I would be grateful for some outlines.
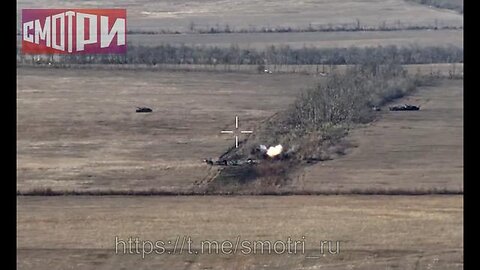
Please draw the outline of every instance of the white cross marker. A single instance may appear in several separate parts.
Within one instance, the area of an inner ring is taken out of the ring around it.
[[[235,132],[232,130],[224,130],[220,132],[223,134],[235,134]],[[238,116],[235,116],[235,129],[238,129],[239,127],[239,120]],[[249,130],[245,131],[240,131],[241,134],[250,134],[254,132],[250,130]],[[235,147],[238,148],[238,136],[236,133],[235,137]]]

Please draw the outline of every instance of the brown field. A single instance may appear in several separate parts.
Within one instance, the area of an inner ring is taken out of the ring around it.
[[[128,46],[132,45],[139,46],[158,46],[162,44],[200,46],[207,46],[228,47],[235,45],[242,48],[262,50],[271,45],[280,46],[288,45],[292,48],[314,47],[323,48],[373,47],[395,45],[398,47],[419,46],[455,46],[463,49],[463,30],[406,30],[404,31],[380,31],[358,32],[302,32],[280,33],[245,33],[215,34],[132,34],[128,35]],[[21,36],[17,36],[17,40],[18,48],[21,48]]]
[[[81,1],[49,0],[34,1],[21,0],[17,2],[18,17],[21,18],[21,8],[62,8],[66,7],[79,8],[128,8],[128,30],[146,30],[157,31],[163,29],[186,31],[192,21],[199,27],[209,27],[229,25],[233,28],[244,28],[264,26],[279,26],[306,27],[310,24],[319,25],[354,23],[358,18],[362,25],[377,27],[383,23],[390,25],[394,24],[398,21],[410,25],[433,25],[436,20],[439,25],[463,26],[463,16],[451,10],[432,8],[414,3],[401,0],[372,0],[368,1],[354,0],[344,1],[328,0],[299,2],[292,0],[271,1],[253,0],[242,1],[222,0],[204,0],[200,1],[182,0],[164,0],[160,1],[146,0],[134,0],[122,1],[118,0],[98,1]]]
[[[261,121],[291,103],[300,90],[313,85],[318,79],[311,76],[278,74],[271,76],[252,74],[177,72],[81,70],[18,68],[17,111],[17,189],[24,190],[40,187],[50,187],[54,189],[144,189],[156,188],[166,190],[188,188],[196,181],[207,177],[212,171],[202,160],[208,157],[216,158],[234,144],[234,138],[219,132],[223,130],[233,128],[236,114],[240,117],[240,128],[252,129]],[[155,111],[150,114],[135,114],[135,106],[149,106]]]
[[[445,81],[439,86],[420,88],[418,92],[395,103],[407,103],[421,105],[421,112],[390,112],[387,107],[381,112],[382,116],[380,120],[365,127],[354,130],[350,137],[353,142],[359,146],[342,158],[310,167],[305,170],[298,183],[306,189],[319,190],[381,189],[434,189],[463,190],[463,80]]]
[[[80,4],[74,1],[49,0],[35,1],[18,0],[18,18],[21,18],[21,8],[75,7],[79,8],[106,7],[128,8],[128,29],[136,31],[157,31],[164,30],[188,32],[190,23],[194,22],[200,28],[223,26],[228,23],[232,30],[266,27],[282,26],[296,28],[306,28],[310,23],[314,26],[323,25],[355,24],[357,18],[363,26],[378,27],[384,23],[389,27],[408,26],[463,26],[463,16],[453,11],[433,8],[401,0],[384,1],[380,0],[365,1],[353,0],[340,2],[332,0],[307,1],[300,4],[296,1],[289,0],[275,1],[260,1],[256,0],[242,1],[150,1],[84,1]],[[309,46],[326,48],[359,46],[360,47],[386,45],[409,46],[413,45],[426,46],[453,46],[463,47],[463,30],[417,30],[407,31],[331,32],[303,33],[278,33],[210,34],[152,35],[132,34],[128,36],[128,45],[156,46],[164,43],[175,44],[218,46],[223,47],[235,44],[242,48],[264,49],[267,45],[288,45],[294,48]],[[20,45],[21,36],[17,37]]]
[[[463,14],[464,8],[464,1],[462,0],[435,0],[431,1],[417,0],[408,0],[406,1],[410,1],[418,3],[429,4],[429,5],[433,4],[433,6],[440,8],[448,9],[456,11]]]
[[[311,86],[322,78],[297,74],[273,74],[269,75],[222,73],[85,70],[19,68],[17,99],[17,161],[17,189],[26,191],[36,188],[51,188],[55,190],[187,190],[196,182],[210,177],[217,171],[202,163],[202,158],[219,156],[235,142],[230,136],[220,134],[221,130],[233,128],[236,113],[241,118],[241,128],[254,129],[263,120],[291,103],[301,90]],[[433,87],[425,87],[404,101],[422,105],[420,112],[388,112],[385,107],[380,121],[354,131],[349,138],[358,147],[350,150],[350,154],[336,160],[323,162],[302,171],[292,184],[294,189],[318,191],[368,189],[384,190],[401,189],[405,190],[434,189],[463,190],[463,89],[461,80],[443,82]],[[134,106],[151,106],[155,111],[151,114],[136,114]]]
[[[187,270],[242,269],[358,269],[373,270],[396,269],[463,269],[463,195],[382,196],[378,195],[274,196],[19,196],[17,202],[17,269],[45,270],[50,269],[183,269]],[[240,128],[256,130],[266,119],[291,104],[301,91],[324,79],[317,71],[317,66],[267,66],[274,74],[256,74],[256,66],[202,66],[158,65],[154,67],[128,65],[86,66],[75,68],[17,67],[17,190],[21,192],[51,189],[55,191],[191,191],[196,182],[211,179],[218,170],[201,162],[206,157],[216,158],[234,144],[234,138],[219,131],[234,128],[235,115],[240,116]],[[421,87],[411,95],[395,102],[420,105],[422,110],[413,112],[391,112],[383,108],[377,121],[354,129],[346,138],[355,146],[348,149],[346,155],[305,167],[291,174],[292,180],[284,190],[317,193],[386,193],[399,190],[408,195],[420,191],[463,193],[463,80],[443,80],[432,86]],[[109,0],[105,1],[49,0],[18,0],[17,13],[19,26],[22,8],[128,8],[128,30],[141,31],[166,30],[188,32],[191,21],[199,28],[230,26],[232,30],[282,26],[296,28],[323,25],[353,24],[358,19],[363,27],[394,26],[399,22],[404,26],[463,26],[463,15],[451,10],[435,8],[403,0],[236,1],[228,0]],[[264,33],[232,34],[128,35],[129,44],[151,46],[163,43],[214,46],[231,46],[261,49],[268,45],[311,46],[327,48],[359,46],[463,46],[463,30],[382,32]],[[235,254],[209,254],[201,249],[201,240],[236,241],[237,237],[250,241],[280,241],[305,239],[305,249],[293,254],[242,254],[242,248]],[[176,240],[191,236],[193,253],[168,254],[115,254],[115,237],[125,240],[132,236],[144,241],[165,241],[165,252],[172,252]],[[437,73],[446,76],[455,68],[456,75],[463,75],[463,64],[406,65],[409,74]],[[340,241],[339,254],[321,253],[321,240]],[[154,110],[149,114],[134,113],[137,106],[148,106]],[[337,66],[335,70],[320,66],[320,71],[342,72],[346,66]]]
[[[286,33],[242,33],[220,34],[166,34],[158,35],[132,34],[128,36],[128,45],[157,46],[162,44],[206,46],[229,47],[234,44],[241,48],[247,48],[263,50],[270,45],[287,45],[293,48],[313,47],[322,48],[374,47],[381,46],[395,45],[399,47],[403,47],[416,45],[421,46],[454,46],[463,48],[463,30],[410,30],[406,31],[381,31],[359,32],[308,32]]]
[[[17,220],[17,269],[242,269],[445,269],[463,269],[463,196],[356,196],[216,197],[99,197],[78,196],[74,197],[19,197]],[[246,254],[226,255],[202,254],[200,240],[235,241],[239,235],[241,240],[255,241],[260,240],[299,240],[305,237],[305,253],[299,248],[297,254],[281,254],[261,255],[259,251],[255,256],[245,249]],[[115,237],[125,240],[130,237],[153,241],[162,240],[172,253],[177,236],[182,240],[184,235],[193,241],[191,252],[198,251],[200,255],[187,255],[187,250],[176,254],[147,254],[143,260],[141,254],[115,254]],[[339,241],[339,254],[331,254],[325,251],[323,257],[312,258],[321,254],[319,246],[321,240]]]

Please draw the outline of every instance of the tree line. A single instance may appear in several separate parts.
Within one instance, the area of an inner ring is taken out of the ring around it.
[[[186,46],[188,45],[175,46],[168,44],[164,44],[154,47],[129,45],[127,55],[61,55],[41,57],[35,56],[18,55],[17,60],[22,63],[49,62],[79,64],[144,64],[148,65],[169,64],[235,65],[352,65],[370,63],[385,63],[394,62],[402,65],[407,64],[454,63],[463,63],[463,48],[452,46],[443,47],[439,46],[429,46],[425,47],[415,46],[398,47],[394,45],[388,46],[339,48],[319,48],[313,47],[293,48],[287,45],[283,46],[268,45],[264,50],[241,48],[236,45],[226,47]]]
[[[331,155],[333,151],[343,151],[346,146],[342,144],[342,140],[352,127],[358,124],[371,122],[379,115],[373,108],[382,106],[391,101],[402,97],[414,91],[418,86],[432,83],[430,78],[425,77],[408,75],[405,69],[397,63],[392,62],[388,64],[371,62],[373,63],[352,66],[345,74],[335,74],[311,88],[303,91],[293,104],[264,123],[256,131],[247,141],[242,143],[242,147],[233,150],[230,155],[243,157],[255,152],[256,147],[260,144],[273,145],[282,144],[291,160],[323,160]]]
[[[460,30],[464,28],[462,26],[446,25],[435,19],[431,24],[415,25],[404,23],[398,20],[394,22],[388,23],[385,20],[377,25],[364,25],[358,19],[351,23],[331,24],[322,24],[318,25],[310,24],[306,26],[264,26],[258,27],[252,26],[248,28],[236,28],[232,27],[228,24],[222,25],[217,24],[214,26],[197,26],[195,23],[191,22],[187,31],[165,29],[161,29],[157,31],[153,30],[129,30],[127,34],[159,35],[162,34],[218,34],[241,33],[280,33],[303,32],[348,32],[371,31],[394,31],[417,30]]]

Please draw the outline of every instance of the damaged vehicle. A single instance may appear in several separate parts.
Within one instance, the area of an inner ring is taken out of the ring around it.
[[[147,107],[137,107],[136,112],[139,113],[147,113],[152,112],[152,109]]]
[[[390,107],[389,108],[390,111],[415,111],[420,110],[420,106],[413,105],[409,104],[405,104],[401,105],[397,105]]]
[[[237,159],[229,159],[231,160],[225,159],[219,159],[214,161],[210,158],[206,159],[204,159],[204,162],[209,165],[214,166],[231,166],[248,165],[252,165],[257,164],[260,162],[258,160],[250,159],[250,158],[245,160]]]
[[[213,166],[230,166],[253,165],[258,164],[263,161],[272,160],[281,160],[288,159],[292,154],[295,148],[292,148],[285,152],[283,146],[279,144],[274,146],[267,146],[262,144],[251,150],[252,151],[248,157],[249,158],[237,158],[229,157],[225,158],[225,155],[216,160],[209,158],[202,160],[207,164]]]

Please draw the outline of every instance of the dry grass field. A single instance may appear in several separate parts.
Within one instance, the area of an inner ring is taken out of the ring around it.
[[[407,269],[463,269],[463,196],[298,196],[276,197],[255,196],[227,197],[99,197],[77,196],[73,197],[18,197],[17,235],[18,269],[190,269]],[[130,254],[124,255],[115,253],[115,237],[124,240],[137,237],[141,240],[173,242],[164,246],[171,250],[177,237],[192,237],[191,251],[201,251],[200,240],[235,241],[238,236],[243,240],[253,241],[258,240],[299,240],[305,237],[305,250],[294,254],[250,254],[222,255],[208,254],[188,255],[186,251],[181,254],[147,254],[143,260],[141,254]],[[339,241],[339,254],[324,253],[320,258],[313,258],[320,255],[319,243],[324,240]]]
[[[27,191],[36,188],[50,188],[54,190],[189,190],[195,182],[212,176],[216,170],[201,162],[203,158],[220,156],[235,140],[219,131],[234,128],[234,115],[239,115],[241,128],[255,130],[261,121],[290,104],[301,90],[311,86],[321,78],[296,74],[252,74],[180,72],[77,70],[18,68],[17,129],[18,190]],[[433,87],[425,87],[403,101],[421,105],[423,110],[416,112],[390,112],[385,107],[379,121],[354,131],[349,138],[357,147],[350,150],[350,154],[338,159],[321,163],[301,171],[293,183],[293,189],[322,191],[341,190],[430,190],[434,189],[463,191],[463,80],[441,82]],[[135,114],[135,106],[149,106],[155,110],[152,114]]]
[[[407,103],[421,105],[421,110],[417,112],[390,112],[385,106],[380,120],[360,129],[354,130],[350,137],[357,147],[344,157],[307,168],[299,179],[298,185],[310,190],[329,190],[376,189],[380,190],[397,189],[413,189],[424,190],[443,189],[463,191],[463,80],[445,81],[438,86],[421,88],[414,94],[395,103]]]
[[[301,90],[313,85],[318,79],[311,76],[301,75],[198,73],[138,71],[77,70],[30,68],[18,68],[17,111],[17,189],[24,190],[41,187],[64,190],[113,189],[126,189],[143,190],[153,188],[164,190],[190,188],[194,181],[202,180],[212,172],[202,160],[209,157],[216,158],[234,144],[234,138],[219,131],[234,128],[236,115],[240,116],[240,128],[254,129],[259,122],[290,104]],[[150,106],[154,111],[150,114],[135,113],[136,106]]]
[[[279,26],[306,29],[310,24],[314,26],[323,26],[347,24],[355,24],[358,18],[362,26],[377,27],[384,24],[391,27],[406,26],[450,26],[459,27],[463,26],[463,16],[451,10],[439,9],[401,0],[374,0],[366,1],[352,0],[339,2],[334,0],[304,1],[300,4],[296,1],[287,0],[277,1],[260,1],[256,0],[242,1],[172,1],[168,0],[158,1],[147,0],[143,1],[83,1],[79,3],[75,1],[51,0],[31,1],[19,0],[17,4],[17,17],[21,18],[21,8],[59,8],[63,7],[82,8],[128,8],[128,29],[135,31],[159,31],[163,30],[189,32],[192,21],[199,28],[217,27],[222,29],[227,23],[232,30]],[[134,34],[128,36],[128,44],[132,45],[155,46],[163,43],[214,46],[228,46],[235,44],[242,48],[251,48],[262,49],[269,45],[288,45],[295,48],[310,46],[330,48],[336,47],[392,45],[403,46],[417,45],[422,46],[443,46],[454,45],[463,48],[463,30],[414,30],[416,31],[368,32],[328,32],[306,33],[274,33],[214,34],[148,35]]]
[[[399,47],[406,47],[415,45],[422,46],[454,46],[463,48],[463,30],[408,30],[404,31],[381,31],[359,32],[303,32],[281,33],[242,33],[220,34],[165,34],[159,35],[133,34],[128,36],[128,45],[157,46],[163,44],[228,47],[232,45],[236,45],[240,48],[246,48],[262,50],[271,45],[287,45],[293,48],[313,47],[322,48],[337,48],[381,46],[395,45]]]
[[[187,31],[192,21],[199,27],[206,27],[223,26],[227,24],[234,29],[264,26],[274,27],[279,26],[306,27],[310,24],[319,25],[354,23],[358,19],[362,25],[377,27],[383,23],[393,24],[398,21],[410,25],[433,25],[436,20],[439,25],[463,26],[463,16],[451,10],[439,9],[401,0],[372,0],[366,1],[358,0],[338,1],[334,0],[304,1],[300,2],[292,0],[271,1],[253,0],[242,1],[222,0],[204,0],[200,1],[180,0],[164,0],[160,1],[146,0],[135,0],[121,1],[117,0],[97,1],[90,0],[86,1],[46,0],[36,1],[18,0],[17,5],[19,18],[21,8],[61,8],[65,7],[80,8],[128,8],[128,30],[147,30],[156,31],[164,29]]]
[[[53,270],[76,269],[182,269],[186,270],[259,269],[289,269],[440,270],[463,269],[463,80],[437,80],[434,85],[421,87],[408,96],[394,102],[420,105],[422,110],[393,112],[383,106],[376,121],[354,128],[346,138],[353,146],[344,155],[303,167],[290,174],[291,179],[282,189],[298,194],[345,194],[339,195],[286,196],[215,196],[211,195],[169,196],[101,196],[95,192],[162,191],[169,194],[201,190],[197,184],[213,178],[219,170],[204,163],[202,159],[218,157],[236,142],[232,135],[219,132],[235,128],[235,116],[239,116],[241,129],[255,131],[271,116],[289,106],[302,91],[325,79],[319,71],[343,73],[347,66],[314,66],[310,65],[266,66],[274,74],[258,74],[256,65],[229,66],[177,65],[84,65],[63,68],[51,66],[17,66],[17,269]],[[193,34],[190,28],[229,27],[234,30],[273,27],[336,26],[358,22],[363,26],[378,27],[382,25],[463,27],[463,15],[456,11],[400,0],[320,0],[314,1],[274,0],[159,0],[84,0],[18,0],[17,4],[18,32],[22,8],[127,8],[128,31],[179,31],[184,34],[131,34],[126,38],[130,45],[154,46],[159,44],[214,46],[262,49],[269,45],[288,45],[294,48],[309,47],[333,48],[357,46],[463,46],[463,30],[427,30],[348,32]],[[241,248],[234,254],[210,254],[202,249],[201,240],[229,241],[234,247],[238,238],[249,242],[303,240],[304,246],[295,254],[262,254]],[[145,241],[164,241],[164,254],[140,254],[148,251],[140,247],[139,254],[115,254],[115,236],[126,241],[130,237]],[[463,64],[406,65],[409,74],[435,74],[447,76],[455,69],[455,75],[463,75]],[[23,196],[21,192],[78,191],[80,196]],[[320,241],[339,242],[338,255],[320,249]],[[178,250],[185,237],[190,237],[193,254]],[[152,108],[153,113],[136,113],[135,108],[144,106]],[[429,191],[438,195],[412,195],[418,191]],[[459,0],[441,0],[442,6],[450,1],[458,6]],[[405,195],[365,195],[373,193]]]
[[[128,46],[158,46],[164,44],[168,44],[178,46],[182,45],[199,46],[207,46],[228,47],[235,45],[242,48],[262,50],[271,45],[278,46],[283,46],[287,45],[293,48],[313,47],[322,48],[373,47],[395,45],[399,47],[418,46],[455,46],[463,49],[463,30],[406,30],[404,31],[380,31],[358,32],[302,32],[280,33],[234,33],[226,34],[222,33],[214,34],[132,34],[128,35]],[[18,48],[21,48],[21,36],[17,36]]]

